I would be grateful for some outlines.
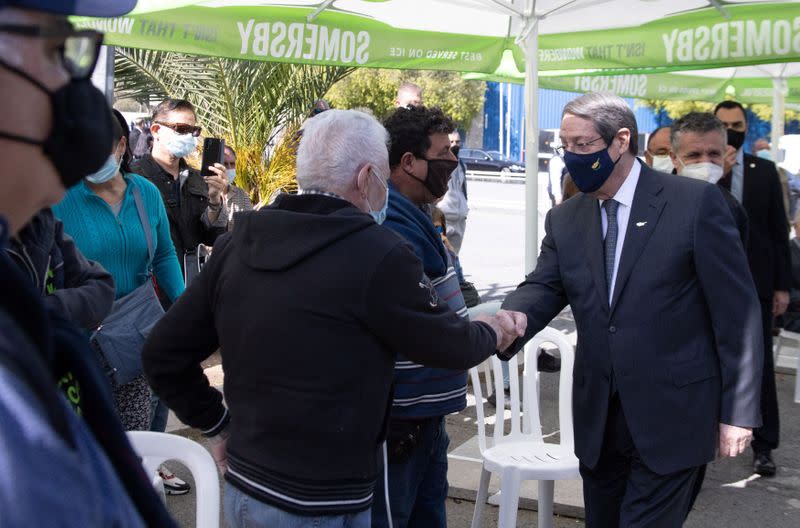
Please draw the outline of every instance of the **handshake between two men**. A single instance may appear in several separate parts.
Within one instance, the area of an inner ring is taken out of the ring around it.
[[[524,313],[513,311],[499,310],[495,315],[479,315],[474,317],[472,321],[480,321],[489,324],[496,334],[497,345],[496,347],[499,352],[505,351],[517,339],[524,336],[527,328],[527,317]]]

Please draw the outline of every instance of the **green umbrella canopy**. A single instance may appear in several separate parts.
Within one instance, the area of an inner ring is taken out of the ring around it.
[[[283,62],[410,69],[435,69],[492,74],[499,68],[504,52],[510,49],[519,72],[525,69],[524,52],[515,43],[530,34],[533,25],[538,23],[538,71],[611,70],[620,73],[645,68],[663,71],[800,60],[800,4],[757,1],[712,2],[725,7],[710,7],[706,0],[540,0],[534,3],[523,0],[358,0],[269,2],[241,0],[196,1],[186,0],[141,0],[131,15],[114,19],[75,19],[78,25],[105,31],[107,43],[122,46],[177,51],[186,53]]]

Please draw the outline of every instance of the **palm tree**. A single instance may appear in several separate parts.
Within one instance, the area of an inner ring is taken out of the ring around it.
[[[130,98],[142,101],[171,97],[187,99],[194,104],[203,127],[211,135],[224,138],[237,152],[237,182],[263,204],[276,189],[291,188],[294,184],[294,148],[273,148],[285,138],[291,142],[314,100],[322,97],[331,86],[351,72],[352,68],[300,65],[194,56],[171,52],[122,48],[116,48],[115,67],[115,95],[119,98]]]

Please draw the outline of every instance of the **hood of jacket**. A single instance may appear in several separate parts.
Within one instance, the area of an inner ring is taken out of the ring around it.
[[[268,271],[281,271],[289,269],[352,234],[377,225],[372,217],[345,200],[324,195],[314,194],[291,195],[284,194],[279,196],[272,205],[261,210],[238,215],[233,236],[237,253],[250,268]]]

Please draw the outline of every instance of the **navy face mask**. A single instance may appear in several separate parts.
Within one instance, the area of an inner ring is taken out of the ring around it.
[[[610,176],[619,160],[621,159],[621,154],[615,161],[611,159],[607,149],[589,154],[579,154],[568,151],[564,152],[564,162],[569,173],[575,184],[582,193],[591,193],[600,189]]]

